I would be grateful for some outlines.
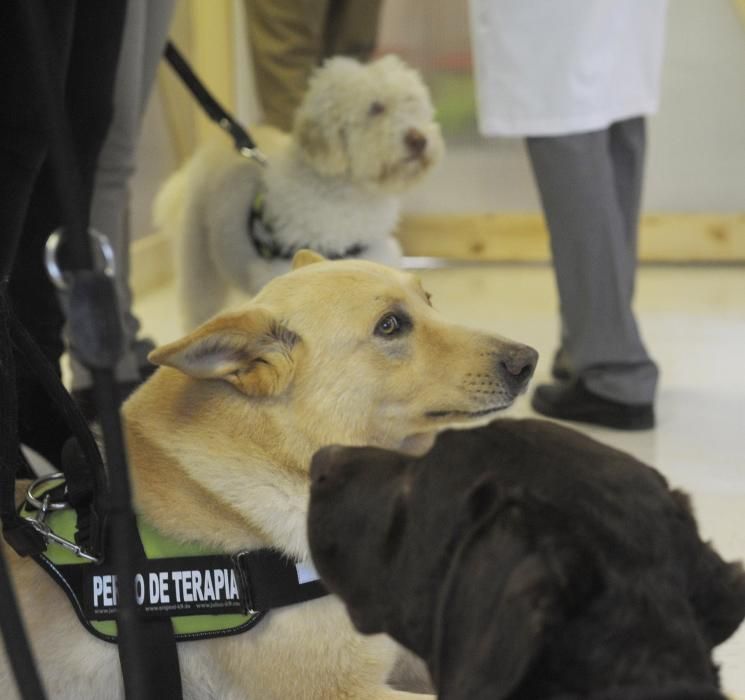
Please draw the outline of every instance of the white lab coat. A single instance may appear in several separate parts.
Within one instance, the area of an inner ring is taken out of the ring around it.
[[[664,40],[666,0],[469,0],[480,132],[488,136],[549,136],[600,130],[621,119],[653,113],[657,109]]]

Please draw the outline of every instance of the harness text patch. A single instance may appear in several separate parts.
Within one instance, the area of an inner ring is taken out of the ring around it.
[[[235,570],[224,566],[224,557],[215,557],[215,562],[210,562],[211,557],[200,557],[198,560],[177,558],[148,560],[145,570],[137,573],[133,582],[136,602],[143,614],[157,616],[170,615],[240,613],[244,607]],[[83,607],[89,618],[99,620],[116,618],[119,596],[117,576],[112,571],[97,566],[85,579],[83,585]],[[200,568],[194,568],[196,560]]]

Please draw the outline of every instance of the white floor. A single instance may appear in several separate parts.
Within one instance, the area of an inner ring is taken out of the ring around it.
[[[745,560],[745,314],[745,267],[645,267],[640,270],[636,305],[647,346],[661,367],[662,377],[657,408],[658,429],[650,432],[624,433],[599,429],[585,429],[594,437],[629,452],[662,471],[673,484],[691,493],[705,538],[711,539],[725,558]],[[547,266],[482,266],[420,271],[424,284],[433,295],[433,303],[448,317],[533,345],[542,355],[534,382],[546,381],[557,335],[556,298],[551,269]],[[178,337],[179,330],[173,288],[157,289],[136,302],[146,333],[161,343]],[[745,698],[745,626],[716,653],[722,668],[723,687],[733,695]],[[526,397],[512,409],[513,415],[531,415]]]

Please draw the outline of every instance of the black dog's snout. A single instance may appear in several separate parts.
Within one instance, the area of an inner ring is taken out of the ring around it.
[[[338,462],[337,455],[340,448],[336,446],[329,446],[321,449],[314,454],[311,461],[310,474],[312,486],[316,486],[332,482],[338,470]]]
[[[536,367],[538,359],[538,352],[529,346],[520,345],[511,348],[502,354],[499,359],[499,365],[505,378],[518,389],[523,388],[531,378]]]
[[[411,128],[406,133],[404,137],[404,141],[407,147],[412,153],[414,155],[420,155],[425,149],[427,145],[427,137],[417,129]]]

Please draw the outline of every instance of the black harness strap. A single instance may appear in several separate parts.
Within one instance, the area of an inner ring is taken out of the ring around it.
[[[328,592],[315,573],[306,581],[302,568],[275,550],[265,549],[233,555],[201,555],[143,560],[133,583],[139,613],[143,618],[185,617],[197,615],[252,614],[262,615],[270,610],[302,603],[326,596]],[[67,594],[81,619],[85,621],[99,621],[115,619],[119,611],[117,592],[121,587],[116,584],[116,573],[111,566],[87,564],[57,564],[40,555],[37,560]],[[250,627],[241,627],[228,633],[242,632]],[[179,641],[192,639],[187,635],[180,635]],[[203,639],[206,635],[201,632],[197,638]],[[251,627],[259,620],[252,620]]]
[[[329,594],[313,570],[309,580],[305,580],[303,566],[290,561],[287,557],[271,548],[236,554],[231,558],[241,578],[241,586],[244,592],[247,610],[263,611],[309,601]]]
[[[333,260],[359,256],[366,252],[367,246],[357,243],[343,250],[327,250],[317,245],[299,244],[288,246],[283,246],[277,241],[272,228],[266,221],[264,217],[264,204],[263,197],[260,192],[255,198],[250,208],[247,223],[247,234],[258,256],[267,261],[274,259],[292,260],[296,252],[304,248],[310,248],[323,255],[326,259]]]
[[[72,434],[61,455],[62,468],[65,474],[69,501],[76,510],[82,529],[75,539],[88,550],[98,556],[103,552],[103,524],[101,520],[106,510],[107,485],[105,479],[105,470],[99,449],[79,409],[61,383],[54,369],[21,323],[14,316],[11,320],[12,341],[19,351],[17,355],[32,369],[59,414]],[[32,551],[21,551],[9,540],[20,555],[39,553],[44,549],[43,543]]]

